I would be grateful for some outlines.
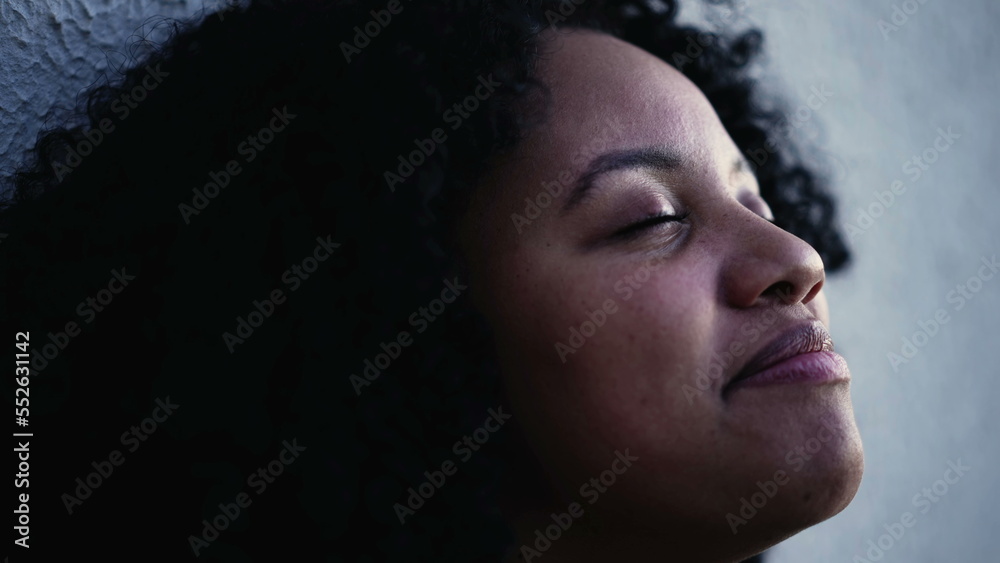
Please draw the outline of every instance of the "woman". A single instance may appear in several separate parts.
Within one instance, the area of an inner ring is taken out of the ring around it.
[[[346,560],[739,561],[841,511],[861,482],[862,454],[849,396],[849,372],[829,340],[824,271],[842,267],[848,255],[833,222],[833,203],[814,176],[777,137],[781,114],[759,109],[747,71],[762,38],[753,31],[732,38],[678,25],[675,3],[567,2],[459,2],[449,5],[257,2],[179,29],[171,41],[127,72],[122,83],[93,90],[88,99],[90,126],[50,133],[39,142],[36,161],[19,174],[15,205],[4,214],[11,278],[26,281],[7,309],[42,335],[76,311],[86,335],[31,363],[46,403],[62,398],[58,419],[73,421],[95,407],[115,414],[98,423],[59,430],[68,451],[52,487],[68,489],[103,443],[156,397],[169,394],[181,407],[144,449],[157,459],[101,486],[105,501],[61,497],[67,512],[88,510],[151,516],[116,522],[148,553],[229,558],[273,548],[302,559],[318,548]],[[73,306],[122,263],[135,279],[99,309]],[[90,521],[67,524],[66,535],[100,532]],[[88,388],[79,379],[101,366],[101,385]],[[293,457],[277,445],[295,437],[304,445]],[[164,501],[123,494],[134,487]],[[88,281],[65,281],[71,271]]]

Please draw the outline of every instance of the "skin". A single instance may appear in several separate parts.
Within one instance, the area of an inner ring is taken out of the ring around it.
[[[738,164],[742,155],[700,90],[667,63],[628,43],[595,31],[547,31],[543,33],[538,75],[553,93],[547,120],[507,154],[498,155],[461,224],[474,301],[494,328],[506,392],[514,420],[544,471],[548,494],[525,493],[526,487],[510,492],[507,510],[520,545],[535,547],[535,531],[551,524],[550,513],[567,513],[569,504],[577,501],[584,514],[541,554],[547,561],[663,560],[664,554],[699,561],[738,561],[840,512],[856,494],[863,468],[862,450],[849,396],[849,381],[792,383],[740,389],[724,396],[723,385],[759,350],[790,328],[816,320],[829,325],[822,260],[810,245],[773,224],[752,172]],[[630,168],[597,175],[586,198],[566,213],[561,211],[579,174],[600,154],[655,146],[672,152],[678,165],[670,169]],[[741,504],[782,469],[788,477],[767,503],[734,531],[726,514],[739,515]],[[561,355],[556,347],[610,299],[614,310],[581,346]],[[618,450],[638,459],[595,497],[580,488],[612,467]],[[717,378],[699,387],[696,377],[736,342],[745,347]],[[629,241],[611,236],[624,227],[660,213],[689,215],[640,230]],[[541,197],[543,182],[557,181],[562,173],[567,182],[551,201]],[[794,453],[816,436],[828,438],[807,459]],[[527,217],[525,197],[542,204],[526,225],[511,215]]]

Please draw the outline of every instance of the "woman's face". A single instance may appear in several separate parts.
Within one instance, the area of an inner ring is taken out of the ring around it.
[[[513,414],[562,497],[540,510],[556,510],[574,501],[595,518],[606,516],[603,529],[647,527],[690,538],[725,537],[765,546],[841,511],[857,491],[862,469],[861,445],[853,417],[846,368],[837,369],[837,355],[811,354],[770,375],[792,374],[787,382],[758,377],[755,384],[729,385],[747,363],[774,342],[822,342],[822,326],[828,324],[823,263],[811,245],[774,225],[753,174],[700,89],[663,61],[609,35],[588,31],[546,32],[538,74],[552,93],[549,117],[509,154],[500,157],[489,177],[483,182],[463,225],[476,303],[495,329],[499,356]],[[788,331],[811,328],[810,338],[788,339]],[[616,460],[616,451],[634,458],[628,466]],[[587,485],[607,470],[603,486]],[[740,501],[753,499],[753,515]],[[665,215],[683,219],[646,220]]]

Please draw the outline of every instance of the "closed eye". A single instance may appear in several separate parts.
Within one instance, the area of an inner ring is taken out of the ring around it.
[[[637,237],[645,230],[658,225],[666,223],[679,222],[687,218],[690,212],[679,215],[673,214],[666,214],[653,216],[627,226],[612,234],[611,238],[622,240],[630,240]]]

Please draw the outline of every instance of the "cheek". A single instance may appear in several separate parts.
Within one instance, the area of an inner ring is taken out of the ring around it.
[[[681,387],[710,352],[713,316],[710,286],[674,272],[686,270],[665,265],[657,269],[631,264],[605,271],[598,276],[572,270],[548,267],[549,275],[532,278],[519,277],[518,291],[510,297],[497,334],[504,374],[512,409],[539,455],[557,466],[573,460],[565,469],[570,473],[606,466],[608,452],[629,448],[638,451],[673,452],[669,455],[686,458],[693,443],[703,443],[709,418],[681,392]]]
[[[618,311],[608,317],[605,327],[586,342],[575,355],[567,376],[583,382],[587,401],[581,408],[591,416],[607,420],[605,432],[608,440],[618,444],[627,439],[644,448],[685,456],[689,445],[703,440],[710,422],[712,402],[690,401],[682,388],[694,382],[694,374],[713,350],[715,309],[710,285],[696,282],[690,275],[678,275],[664,267],[662,271],[654,271],[647,281],[626,275],[618,280],[614,298]]]

